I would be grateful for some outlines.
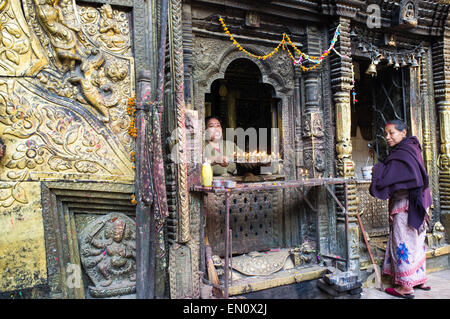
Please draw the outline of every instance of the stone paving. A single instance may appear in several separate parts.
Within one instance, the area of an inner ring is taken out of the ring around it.
[[[444,271],[433,272],[428,274],[428,279],[426,284],[431,287],[431,291],[426,291],[418,289],[415,289],[415,299],[450,299],[450,270],[442,270]],[[388,294],[383,291],[383,292],[376,288],[363,288],[363,291],[361,295],[361,299],[402,299]],[[393,286],[384,280],[383,280],[384,288],[391,287]]]

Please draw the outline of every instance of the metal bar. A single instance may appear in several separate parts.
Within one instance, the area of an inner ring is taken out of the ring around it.
[[[233,193],[237,193],[245,191],[255,191],[285,188],[297,188],[301,186],[318,186],[338,184],[343,184],[347,182],[347,179],[339,179],[331,178],[329,179],[319,179],[297,180],[292,181],[272,182],[255,183],[247,184],[237,184],[243,186],[228,189],[209,187],[197,186],[193,186],[189,189],[194,192],[203,192],[219,194],[229,192]]]
[[[342,260],[347,261],[347,259],[343,258],[339,257],[341,256],[334,255],[320,254],[322,257],[327,258],[338,260]]]
[[[232,253],[233,249],[232,242],[233,241],[232,236],[232,230],[230,227],[229,231],[230,243],[230,283],[232,286],[233,280],[233,257]]]
[[[224,283],[225,287],[224,296],[225,299],[228,299],[229,275],[229,245],[230,247],[229,238],[229,222],[230,200],[230,192],[226,192],[225,196],[226,198],[226,214],[225,219],[226,217],[225,226],[225,274]]]
[[[200,214],[200,255],[202,256],[200,264],[200,271],[204,274],[206,274],[206,267],[205,260],[206,255],[204,238],[205,236],[205,229],[206,221],[208,214],[208,213],[204,214]],[[208,209],[208,206],[206,202],[206,194],[202,193],[201,196],[201,211],[204,211],[203,212]]]
[[[344,184],[345,202],[345,208],[344,212],[345,216],[345,228],[346,248],[346,260],[347,258],[346,267],[347,272],[349,270],[350,256],[349,251],[348,232],[348,184],[346,183]]]

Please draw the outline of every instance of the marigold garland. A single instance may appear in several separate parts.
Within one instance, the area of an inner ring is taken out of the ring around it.
[[[136,102],[136,98],[134,97],[129,97],[127,105],[128,105],[127,110],[128,115],[132,117],[129,125],[128,132],[132,137],[136,138],[137,136],[137,129],[135,126],[135,114],[136,110],[135,108]]]
[[[286,50],[286,43],[292,46],[292,47],[300,56],[298,60],[296,60],[288,48],[287,51],[290,57],[293,61],[294,65],[299,65],[302,69],[302,71],[308,71],[316,69],[327,56],[334,50],[334,46],[340,33],[339,31],[340,25],[337,27],[329,48],[323,52],[321,56],[319,57],[307,55],[297,48],[286,33],[283,33],[282,39],[278,45],[269,53],[263,56],[256,55],[248,51],[241,46],[231,34],[229,30],[222,17],[219,17],[219,20],[222,26],[224,31],[229,37],[232,42],[238,49],[238,50],[243,52],[252,58],[256,58],[260,60],[265,60],[272,57],[274,54],[278,52],[280,48]],[[304,60],[316,64],[311,67],[305,67],[303,64]]]

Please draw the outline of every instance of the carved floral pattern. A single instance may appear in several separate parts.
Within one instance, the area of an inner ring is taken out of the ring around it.
[[[131,174],[131,168],[123,167],[114,155],[117,151],[108,140],[92,127],[85,124],[79,116],[43,100],[26,94],[27,92],[19,82],[13,82],[14,86],[8,86],[6,82],[0,82],[0,125],[4,125],[3,136],[12,138],[16,141],[8,151],[5,161],[5,177],[18,183],[12,186],[8,183],[1,187],[3,195],[0,195],[0,205],[9,206],[15,201],[26,203],[26,194],[16,195],[24,193],[19,184],[29,178],[31,172],[53,172],[58,173],[67,172],[81,174],[93,174],[98,173],[116,175]],[[126,132],[126,120],[119,116],[116,120],[122,127],[117,129],[117,133]]]

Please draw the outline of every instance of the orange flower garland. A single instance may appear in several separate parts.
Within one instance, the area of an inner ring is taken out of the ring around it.
[[[136,110],[135,108],[136,102],[136,98],[134,97],[129,97],[127,105],[128,105],[127,110],[128,115],[132,117],[128,130],[128,132],[132,137],[136,138],[137,136],[137,130],[135,126],[135,114]]]
[[[296,60],[289,49],[287,51],[290,57],[293,61],[295,65],[299,65],[302,69],[302,71],[308,71],[316,69],[321,63],[325,57],[327,57],[333,48],[339,34],[339,30],[340,24],[337,28],[329,49],[325,50],[320,57],[310,56],[300,51],[291,40],[287,34],[283,32],[282,39],[278,45],[271,52],[263,56],[256,55],[248,51],[241,46],[231,34],[222,17],[219,17],[219,20],[222,26],[224,31],[229,37],[232,42],[238,49],[238,50],[243,52],[252,58],[256,58],[260,60],[265,60],[272,57],[276,53],[281,49],[286,50],[286,43],[290,44],[295,51],[300,55],[300,59]],[[303,60],[305,60],[314,63],[315,65],[310,67],[306,67],[302,65]]]

